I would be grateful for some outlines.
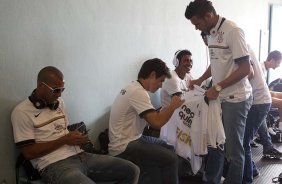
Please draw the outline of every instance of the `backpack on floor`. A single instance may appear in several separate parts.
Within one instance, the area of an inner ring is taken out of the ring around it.
[[[100,145],[100,153],[103,154],[108,154],[108,148],[109,140],[108,131],[110,130],[106,129],[104,131],[100,133],[98,137]]]
[[[30,161],[30,160],[25,159],[23,155],[24,154],[20,154],[17,159],[16,162],[16,179],[18,184],[19,173],[20,167],[23,167],[25,174],[27,178],[27,181],[32,181],[41,179],[41,177],[37,169],[34,168]]]

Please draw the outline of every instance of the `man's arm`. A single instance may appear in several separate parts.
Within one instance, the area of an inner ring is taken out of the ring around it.
[[[21,146],[20,149],[20,150],[26,159],[30,160],[33,159],[43,156],[52,152],[64,145],[73,145],[73,146],[82,144],[87,143],[88,139],[88,136],[77,131],[72,131],[62,137],[59,138],[55,140],[46,142],[30,144]]]
[[[238,68],[228,77],[222,81],[218,83],[222,88],[223,89],[234,84],[242,79],[247,76],[250,72],[250,62],[247,60],[243,61],[240,62],[236,64],[238,64]]]
[[[184,102],[184,100],[180,100],[182,99],[178,96],[176,95],[172,97],[170,105],[169,105],[166,107],[162,108],[160,112],[154,111],[149,112],[144,115],[144,119],[154,128],[156,129],[160,129],[164,124],[168,122],[168,121],[172,115],[175,109],[176,109],[181,106]]]
[[[232,85],[239,81],[245,77],[250,73],[250,62],[247,60],[246,60],[238,63],[238,68],[228,77],[222,81],[218,83],[217,83],[222,89],[227,88],[227,87]],[[219,92],[215,90],[215,87],[213,87],[208,89],[206,94],[209,99],[213,100],[217,98],[219,94]]]
[[[251,62],[250,69],[250,73],[248,75],[248,80],[251,80],[254,76],[254,71],[252,61]]]
[[[272,91],[270,91],[271,97],[276,97],[274,98],[282,99],[282,92]]]
[[[195,80],[191,80],[189,86],[190,89],[193,89],[193,86],[194,84],[200,86],[204,80],[209,79],[207,78],[211,77],[211,67],[209,64],[209,66],[202,76],[199,78]]]

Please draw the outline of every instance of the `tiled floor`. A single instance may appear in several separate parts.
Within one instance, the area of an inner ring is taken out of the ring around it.
[[[253,159],[256,164],[256,165],[260,172],[260,176],[254,180],[253,184],[271,184],[272,182],[272,178],[277,177],[282,171],[282,159],[268,159],[262,158],[262,147],[261,145],[257,148],[253,148],[252,153],[253,151]],[[282,151],[282,143],[276,144],[275,143],[276,148],[280,151]]]
[[[282,171],[282,159],[268,159],[262,158],[262,147],[260,144],[259,147],[255,148],[252,149],[253,157],[253,159],[256,164],[256,165],[260,172],[260,176],[255,179],[254,180],[253,184],[272,184],[272,178],[277,177]],[[192,178],[185,178],[180,179],[180,184],[198,184],[202,183],[200,181],[196,181]],[[275,146],[278,150],[282,151],[282,143],[277,144],[279,143],[275,144]]]

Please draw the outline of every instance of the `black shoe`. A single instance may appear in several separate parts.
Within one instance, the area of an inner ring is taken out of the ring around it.
[[[255,148],[259,146],[258,144],[257,144],[253,141],[251,141],[250,144],[251,147]]]
[[[265,157],[278,158],[282,158],[282,152],[281,152],[274,148],[272,148],[266,151],[263,151],[263,156]]]
[[[254,139],[254,142],[260,144],[261,144],[261,141],[259,137],[258,137]]]
[[[254,170],[253,173],[253,179],[258,178],[260,176],[260,172],[258,170]]]

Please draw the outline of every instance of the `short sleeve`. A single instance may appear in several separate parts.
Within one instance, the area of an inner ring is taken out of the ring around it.
[[[167,93],[171,96],[176,93],[182,92],[182,91],[179,85],[178,84],[178,80],[177,82],[176,78],[172,78],[170,79],[166,79],[162,86],[163,90],[167,91]]]
[[[150,98],[149,94],[144,90],[143,90],[137,89],[139,90],[135,90],[129,98],[129,102],[132,107],[136,110],[139,115],[143,113],[144,111],[153,110],[155,109],[152,104]]]
[[[227,38],[227,44],[229,47],[233,55],[233,58],[235,62],[239,62],[245,60],[249,60],[249,55],[247,45],[245,38],[245,36],[243,30],[239,28],[234,28],[229,34],[229,35]]]
[[[32,122],[24,112],[19,110],[20,109],[16,109],[12,112],[11,119],[13,128],[14,140],[17,146],[25,145],[26,144],[30,144],[35,142],[34,131],[34,127]]]

